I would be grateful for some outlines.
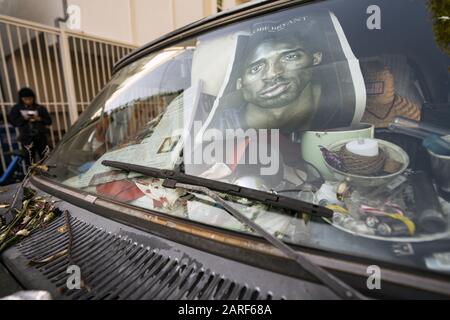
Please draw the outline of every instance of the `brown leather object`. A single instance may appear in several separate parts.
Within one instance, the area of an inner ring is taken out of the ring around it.
[[[368,176],[374,175],[380,172],[383,168],[385,164],[387,156],[385,151],[380,147],[378,156],[371,156],[373,157],[365,156],[361,156],[353,153],[347,150],[345,145],[340,149],[339,154],[340,158],[341,158],[345,168],[348,173],[353,174]]]
[[[394,78],[393,74],[386,68],[379,68],[379,65],[375,64],[368,64],[363,68],[367,95],[367,101],[366,110],[361,121],[364,122],[373,124],[376,128],[385,128],[392,122],[395,117],[400,116],[408,118],[416,121],[420,121],[421,117],[420,107],[406,98],[400,96],[395,93]]]
[[[387,173],[392,174],[397,172],[402,168],[403,164],[393,159],[387,159],[384,165],[384,166],[383,170]]]
[[[388,107],[381,105],[367,104],[366,111],[362,119],[362,122],[369,123],[373,124],[376,128],[386,128],[393,121],[395,117],[400,116],[416,121],[420,121],[421,117],[421,112],[418,106],[405,98],[395,95],[392,103],[390,107]],[[384,111],[384,116],[378,116],[383,113]]]

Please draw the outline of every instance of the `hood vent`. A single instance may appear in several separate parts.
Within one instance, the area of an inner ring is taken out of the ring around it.
[[[256,288],[239,283],[202,266],[200,262],[186,255],[180,259],[169,256],[166,251],[142,245],[130,238],[107,232],[71,216],[71,226],[73,238],[71,251],[73,263],[80,267],[82,278],[87,286],[79,290],[68,290],[65,284],[70,274],[66,273],[69,262],[67,254],[60,256],[45,264],[38,264],[33,266],[61,292],[63,299],[87,300],[104,299],[112,300],[135,299],[184,299],[193,300],[197,299],[254,300],[258,299],[269,300],[273,298],[269,292],[262,293]],[[15,247],[30,261],[40,261],[68,250],[69,236],[65,226],[65,218],[61,215],[44,229],[38,230]]]

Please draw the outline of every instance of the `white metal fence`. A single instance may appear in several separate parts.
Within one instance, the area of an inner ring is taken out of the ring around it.
[[[53,123],[50,129],[49,144],[54,147],[78,116],[111,78],[112,67],[120,59],[136,48],[132,45],[86,35],[81,33],[51,27],[0,15],[0,134],[1,142],[0,155],[1,169],[5,169],[10,160],[9,152],[19,149],[20,145],[17,140],[18,134],[17,130],[10,125],[7,116],[10,110],[17,102],[17,92],[23,87],[31,87],[36,93],[39,104],[46,106],[52,118]]]

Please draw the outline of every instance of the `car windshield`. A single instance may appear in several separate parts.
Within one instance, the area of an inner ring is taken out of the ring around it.
[[[272,234],[288,243],[437,272],[450,273],[450,148],[449,15],[439,1],[400,0],[396,1],[332,0],[291,7],[212,30],[157,51],[151,52],[121,68],[78,120],[50,157],[53,179],[70,187],[134,206],[221,228],[249,234],[253,233],[204,194],[163,187],[161,180],[103,166],[101,161],[110,160],[163,169],[183,170],[187,174],[287,196],[330,208],[335,212],[332,219],[311,218],[302,214],[288,215],[281,210],[236,197],[225,199]]]

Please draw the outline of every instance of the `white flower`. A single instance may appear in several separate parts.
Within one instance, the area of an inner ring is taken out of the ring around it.
[[[16,233],[16,236],[24,236],[24,237],[29,235],[30,233],[28,230],[24,229],[19,231]]]
[[[22,224],[26,224],[31,220],[31,216],[25,216],[25,217],[22,222]]]
[[[51,212],[45,216],[43,220],[44,224],[45,223],[51,220],[55,217],[53,212]]]

